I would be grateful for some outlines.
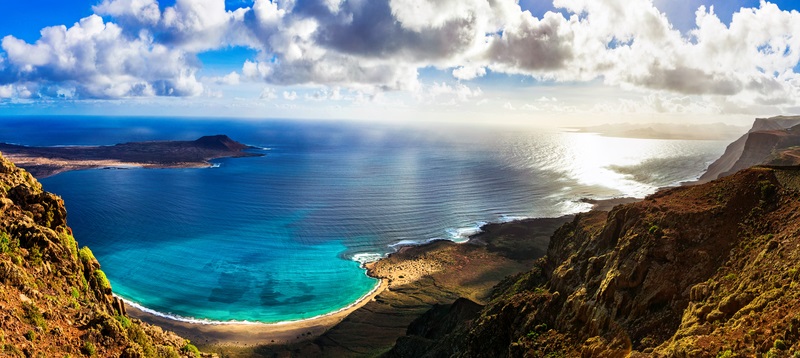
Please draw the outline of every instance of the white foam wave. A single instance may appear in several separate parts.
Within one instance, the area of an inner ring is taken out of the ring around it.
[[[528,219],[531,217],[523,216],[522,216],[501,215],[499,219],[500,223],[505,223],[523,220]]]
[[[379,279],[372,289],[351,304],[331,312],[303,319],[282,321],[271,323],[258,322],[243,320],[239,320],[221,321],[180,316],[161,312],[142,306],[142,305],[114,294],[114,296],[120,299],[129,305],[139,310],[152,315],[172,320],[194,324],[213,325],[266,325],[270,326],[275,325],[283,325],[312,320],[337,314],[350,309],[361,303],[368,297],[375,293],[381,287],[381,282]]]
[[[468,240],[470,236],[472,236],[481,232],[481,226],[488,224],[485,222],[476,222],[474,226],[458,228],[454,229],[447,229],[446,231],[450,237],[450,240],[457,242],[464,242]]]
[[[358,253],[353,255],[350,259],[359,263],[363,266],[365,264],[377,261],[385,257],[385,254],[375,253]]]

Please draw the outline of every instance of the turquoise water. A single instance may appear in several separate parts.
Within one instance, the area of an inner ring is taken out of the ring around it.
[[[72,117],[60,118],[0,118],[0,141],[37,145],[91,145],[146,140],[193,139],[206,134],[226,134],[234,139],[258,147],[264,157],[215,160],[215,169],[117,169],[70,172],[41,180],[46,189],[64,197],[68,211],[68,221],[81,245],[91,246],[118,295],[164,315],[205,320],[275,322],[313,317],[343,308],[371,290],[377,282],[366,276],[358,264],[392,252],[398,244],[415,244],[434,239],[463,240],[485,222],[504,221],[516,218],[555,216],[588,209],[577,199],[647,195],[657,188],[696,178],[724,149],[726,142],[622,139],[553,130],[455,126],[409,126],[344,122],[258,121]]]

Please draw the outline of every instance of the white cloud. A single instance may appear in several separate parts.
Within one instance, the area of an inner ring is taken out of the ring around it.
[[[426,90],[418,94],[418,99],[423,101],[432,102],[436,102],[455,103],[450,101],[467,102],[472,99],[483,95],[483,91],[478,87],[470,87],[461,83],[457,83],[452,86],[446,83],[441,83],[435,82],[430,86],[426,86]]]
[[[476,78],[486,76],[486,70],[484,67],[466,66],[461,66],[453,70],[452,75],[456,78],[462,80],[471,80]]]
[[[293,101],[297,99],[298,97],[297,93],[294,91],[288,92],[290,91],[284,91],[283,94],[283,98],[286,100]]]
[[[97,5],[92,7],[93,11],[97,14],[102,15],[109,15],[124,21],[133,21],[136,23],[153,26],[157,25],[161,17],[161,13],[157,1],[153,0],[103,0],[103,2]]]
[[[275,89],[273,88],[268,87],[264,88],[260,94],[259,98],[263,100],[270,100],[277,99],[277,93]]]
[[[441,100],[463,101],[480,96],[464,85],[421,84],[419,68],[452,69],[453,78],[468,81],[491,73],[521,74],[541,80],[569,83],[593,81],[640,92],[717,97],[740,106],[797,106],[800,96],[800,77],[793,71],[800,59],[800,12],[781,11],[775,4],[762,1],[757,8],[746,8],[733,15],[731,24],[723,24],[711,8],[700,7],[696,13],[696,28],[682,35],[649,0],[554,0],[554,5],[562,10],[537,17],[521,9],[515,0],[379,0],[361,1],[325,0],[303,2],[256,0],[251,7],[227,12],[224,0],[176,0],[173,6],[159,8],[157,0],[104,0],[92,8],[98,14],[112,18],[108,23],[97,16],[86,17],[72,27],[56,26],[43,29],[41,39],[32,44],[8,35],[3,41],[0,56],[0,85],[24,85],[31,92],[47,95],[103,98],[162,95],[200,95],[205,89],[195,76],[201,68],[196,53],[246,45],[259,53],[242,65],[241,72],[210,80],[215,84],[236,85],[242,80],[289,86],[300,85],[329,88],[310,97],[332,99],[336,88],[372,96],[384,91],[407,91],[417,95],[428,92]]]
[[[2,41],[2,49],[6,52],[9,66],[15,73],[13,82],[32,84],[41,93],[54,93],[57,97],[106,98],[147,95],[184,96],[199,95],[204,89],[195,77],[196,68],[187,61],[191,58],[184,52],[155,43],[149,38],[128,38],[124,36],[120,27],[113,23],[105,23],[99,16],[93,15],[83,19],[69,28],[62,26],[49,27],[42,30],[42,37],[32,45],[12,36],[6,36]]]
[[[10,98],[12,97],[14,93],[14,89],[12,85],[3,85],[5,86],[0,86],[0,99]]]
[[[224,76],[218,77],[212,77],[208,79],[213,83],[221,85],[239,85],[241,76],[235,71]]]

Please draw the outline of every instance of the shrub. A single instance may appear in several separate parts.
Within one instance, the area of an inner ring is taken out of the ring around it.
[[[84,246],[78,251],[78,255],[81,262],[85,264],[96,260],[92,252],[88,247]]]
[[[32,342],[36,340],[37,337],[36,334],[33,330],[28,330],[24,335],[24,337],[28,340]]]
[[[62,244],[68,248],[73,257],[77,257],[78,254],[77,243],[73,236],[68,234],[68,233],[63,231],[59,233],[59,239]]]
[[[40,327],[46,330],[47,326],[46,322],[38,307],[31,303],[23,303],[23,311],[25,320],[29,323],[35,326]]]
[[[15,245],[14,240],[11,239],[8,234],[4,232],[0,232],[0,253],[8,253],[14,251],[15,247],[14,248]]]
[[[185,353],[195,357],[199,357],[200,353],[197,347],[192,344],[187,340],[182,350]]]
[[[734,356],[732,350],[728,349],[727,350],[719,352],[717,355],[717,358],[730,358]]]
[[[40,249],[37,245],[33,245],[35,246],[32,246],[29,253],[29,257],[32,263],[36,266],[40,266],[42,263],[42,254]]]
[[[110,291],[111,289],[111,285],[103,271],[98,269],[93,272],[93,276],[100,288],[106,291]]]
[[[762,199],[766,199],[770,198],[777,192],[777,188],[770,181],[766,180],[763,180],[758,182],[760,195]]]
[[[784,350],[788,348],[787,347],[786,343],[782,340],[781,339],[777,339],[774,343],[773,347],[776,349],[780,350]]]
[[[661,238],[663,234],[663,233],[660,227],[654,224],[652,225],[651,225],[648,231],[649,233],[657,238]]]
[[[92,342],[88,341],[85,341],[82,350],[84,354],[90,357],[94,357],[96,354],[96,350],[95,346]]]
[[[132,324],[130,320],[126,317],[121,315],[117,315],[113,317],[118,321],[119,321],[123,328],[127,329],[130,328],[131,324]]]

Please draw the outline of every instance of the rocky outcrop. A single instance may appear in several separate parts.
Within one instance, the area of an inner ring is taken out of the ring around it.
[[[121,302],[113,296],[111,287],[99,264],[88,247],[79,248],[70,228],[66,224],[66,210],[61,198],[45,191],[31,175],[0,156],[0,280],[3,284],[0,290],[0,357],[55,357],[74,356],[123,357],[199,357],[195,347],[182,338],[128,317]]]
[[[701,183],[707,182],[759,164],[766,164],[775,156],[784,149],[792,146],[799,141],[796,131],[786,131],[789,129],[800,124],[800,116],[780,116],[769,118],[757,118],[752,128],[744,135],[729,145],[722,156],[710,165],[707,170],[697,181]]]
[[[800,273],[800,247],[797,234],[800,228],[800,169],[752,168],[707,184],[663,190],[638,203],[620,205],[609,213],[591,212],[577,216],[572,222],[561,227],[552,238],[546,258],[538,261],[533,270],[506,280],[496,288],[495,296],[475,318],[458,326],[431,342],[426,336],[409,331],[409,336],[398,341],[391,356],[412,356],[394,353],[413,352],[413,345],[421,342],[431,348],[419,356],[437,357],[560,356],[605,357],[640,356],[698,357],[771,355],[788,357],[800,351]],[[446,322],[458,319],[429,314],[437,321]]]

